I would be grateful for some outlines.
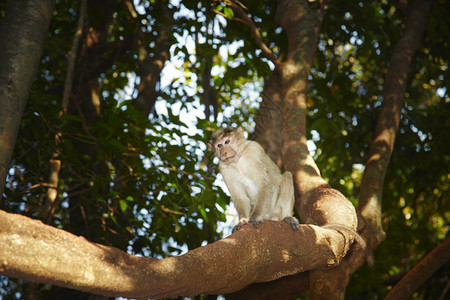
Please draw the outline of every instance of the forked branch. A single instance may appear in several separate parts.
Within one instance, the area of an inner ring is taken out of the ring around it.
[[[232,20],[237,21],[248,26],[252,33],[258,46],[261,50],[263,55],[274,64],[277,69],[281,62],[274,54],[271,50],[264,42],[262,39],[261,33],[252,20],[243,9],[244,6],[228,0],[221,2],[233,10],[234,14],[239,17],[233,17]],[[215,13],[229,19],[225,14],[215,9],[212,9]]]

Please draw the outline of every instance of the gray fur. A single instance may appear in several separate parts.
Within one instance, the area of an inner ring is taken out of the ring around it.
[[[243,133],[242,128],[235,129],[229,127],[213,134],[210,144],[220,161],[219,168],[230,193],[239,216],[239,223],[233,228],[233,232],[239,229],[242,225],[251,223],[256,227],[265,220],[273,220],[284,221],[290,225],[292,229],[298,230],[299,226],[298,220],[292,216],[295,199],[292,175],[289,171],[281,174],[279,169],[273,161],[267,155],[261,145],[253,141],[246,140]]]

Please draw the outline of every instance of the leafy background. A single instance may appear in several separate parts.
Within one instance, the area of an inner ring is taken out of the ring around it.
[[[104,63],[90,76],[99,82],[100,112],[86,129],[84,120],[74,112],[61,115],[61,104],[70,51],[79,15],[79,1],[58,0],[48,34],[39,72],[34,83],[23,117],[13,159],[0,209],[40,219],[51,225],[86,237],[91,241],[114,246],[134,254],[160,258],[179,254],[222,238],[230,232],[231,220],[224,215],[230,200],[221,187],[207,142],[212,131],[226,125],[242,126],[252,132],[263,86],[274,67],[261,54],[248,29],[239,22],[228,21],[214,13],[209,1],[134,1],[138,14],[134,18],[125,5],[127,1],[111,1],[112,22],[107,37],[109,45],[133,40],[133,44],[112,58],[109,49],[91,56]],[[449,161],[450,109],[448,65],[450,50],[449,1],[436,0],[420,47],[411,65],[401,122],[383,193],[383,226],[388,236],[375,253],[375,267],[362,267],[352,278],[347,291],[348,299],[377,299],[384,296],[394,283],[449,234]],[[390,56],[406,22],[397,1],[330,1],[326,11],[315,61],[310,75],[308,128],[314,147],[314,156],[324,178],[356,204],[362,175],[382,99],[381,94]],[[170,57],[155,88],[158,95],[153,109],[148,116],[135,105],[141,80],[142,48],[150,59],[158,55],[161,37],[169,37]],[[274,20],[276,5],[273,1],[244,3],[268,46],[275,52],[287,49],[287,39]],[[414,294],[414,299],[437,299],[449,278],[448,262]],[[55,156],[62,161],[55,210],[49,215],[44,208],[50,162]],[[27,294],[28,284],[24,281],[1,277],[0,294],[5,299],[18,299]],[[208,102],[204,91],[211,87],[218,107],[208,106],[212,113],[208,118],[204,113]],[[46,285],[39,285],[40,298],[51,298],[59,289]],[[89,24],[94,26],[105,17],[95,10],[89,12]],[[7,3],[1,2],[0,15],[4,15]],[[231,18],[233,12],[218,7]],[[164,9],[170,12],[171,18],[160,12]],[[212,78],[204,78],[209,69]]]

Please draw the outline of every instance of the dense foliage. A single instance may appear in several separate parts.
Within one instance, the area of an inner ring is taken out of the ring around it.
[[[80,15],[79,1],[59,0],[49,31],[39,73],[35,81],[24,113],[4,196],[0,203],[0,209],[29,216],[103,244],[115,246],[130,253],[159,258],[179,254],[223,237],[225,213],[229,198],[217,184],[212,154],[207,151],[207,141],[212,130],[225,124],[241,125],[251,131],[263,84],[274,68],[261,54],[247,27],[215,14],[210,1],[134,1],[135,11],[131,9],[132,1],[102,1],[88,7],[84,33],[76,58],[72,94],[90,100],[70,106],[64,113],[61,102],[65,87],[69,57]],[[382,297],[393,283],[448,235],[450,213],[448,209],[450,153],[448,143],[450,133],[449,60],[450,25],[447,20],[450,9],[449,1],[437,0],[434,4],[424,38],[411,66],[401,124],[383,192],[384,228],[388,236],[376,251],[374,268],[363,268],[355,274],[348,290],[350,295],[368,298]],[[381,94],[390,55],[404,28],[405,16],[398,1],[333,1],[327,7],[315,61],[311,72],[308,128],[316,148],[314,157],[325,179],[356,203],[363,170],[382,99]],[[272,1],[243,1],[250,16],[258,27],[266,44],[275,52],[283,53],[287,46],[286,36],[274,20],[276,4]],[[450,275],[446,265],[416,294],[416,298],[437,299]],[[61,160],[56,201],[49,204],[47,200],[50,160]],[[139,106],[138,99],[146,88],[143,74],[162,77],[155,81],[151,109],[148,113]],[[19,298],[25,292],[26,283],[5,279],[0,282],[0,294],[8,298]],[[106,35],[90,48],[87,28],[99,28],[105,24],[109,25],[99,33]],[[147,67],[159,58],[164,47],[171,50],[162,72]],[[221,6],[215,8],[232,19],[232,12]],[[0,16],[7,8],[0,4]]]

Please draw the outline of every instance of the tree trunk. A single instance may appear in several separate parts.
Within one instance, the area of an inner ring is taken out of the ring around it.
[[[141,110],[145,116],[149,116],[154,111],[154,107],[156,100],[160,93],[157,87],[161,77],[161,72],[164,67],[166,61],[170,59],[170,47],[172,43],[170,32],[171,30],[171,26],[174,22],[172,14],[166,6],[155,3],[153,5],[159,9],[161,14],[169,21],[169,26],[163,23],[159,25],[161,29],[158,36],[155,41],[155,47],[152,55],[150,55],[148,48],[148,41],[151,37],[151,34],[143,32],[139,29],[142,40],[138,41],[139,45],[139,72],[140,82],[138,86],[138,96],[135,100],[134,104],[135,108]]]
[[[295,2],[281,0],[278,5],[276,17],[278,22],[288,34],[289,47],[286,61],[280,65],[279,70],[282,80],[282,102],[283,108],[281,136],[282,140],[282,152],[283,162],[287,169],[293,173],[296,192],[296,207],[302,223],[322,225],[329,224],[341,224],[356,231],[358,226],[358,220],[355,208],[339,191],[330,187],[321,176],[319,169],[310,155],[307,146],[306,116],[307,110],[307,90],[308,78],[316,50],[323,13],[321,9],[311,9],[306,1]],[[310,271],[310,298],[319,299],[332,295],[336,299],[343,299],[349,278],[355,269],[347,263],[330,271]],[[357,268],[363,263],[362,256],[350,258],[357,262]],[[323,273],[331,275],[324,280]]]
[[[0,199],[2,198],[5,185],[6,176],[10,167],[10,163],[20,123],[30,89],[39,65],[46,35],[55,5],[55,0],[17,0],[9,2],[5,15],[0,26],[0,52],[2,56],[2,61],[0,65],[0,180]]]

